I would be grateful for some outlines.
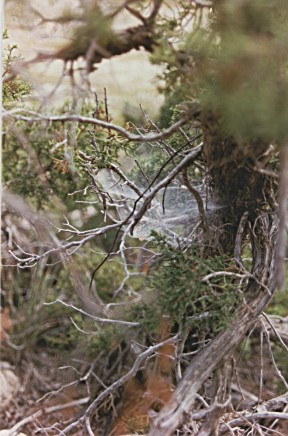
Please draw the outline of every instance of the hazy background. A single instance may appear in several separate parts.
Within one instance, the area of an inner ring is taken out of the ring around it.
[[[131,112],[139,112],[139,104],[153,118],[156,114],[163,100],[163,96],[159,94],[157,88],[161,82],[157,76],[161,71],[160,67],[149,64],[149,55],[143,51],[133,51],[127,54],[115,57],[110,60],[105,60],[97,66],[97,70],[90,75],[92,89],[97,93],[100,99],[103,97],[103,90],[106,86],[110,110],[114,118],[119,120],[123,111],[128,105]],[[31,12],[31,5],[46,18],[52,18],[61,16],[66,8],[78,10],[79,0],[33,0],[5,0],[4,26],[8,31],[10,37],[8,44],[16,43],[19,48],[19,52],[25,60],[33,59],[39,51],[44,52],[52,52],[64,46],[69,42],[72,26],[68,24],[59,24],[50,22],[41,23],[41,19]],[[51,99],[49,95],[55,87],[63,70],[63,63],[58,61],[33,64],[23,71],[23,77],[33,85],[37,97],[42,100],[49,96],[49,105],[58,106],[71,95],[71,89],[68,78],[64,80]],[[128,13],[123,12],[114,25],[119,29],[140,23]],[[110,2],[108,1],[104,3],[108,9]],[[117,3],[122,4],[122,1],[112,2]]]

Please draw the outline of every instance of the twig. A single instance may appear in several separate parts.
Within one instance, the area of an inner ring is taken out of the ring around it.
[[[214,277],[225,276],[230,276],[240,278],[245,278],[250,276],[251,275],[253,278],[252,274],[242,274],[232,272],[224,271],[218,271],[209,274],[203,277],[201,281],[208,281],[212,278]]]
[[[54,247],[38,255],[36,254],[32,254],[28,257],[24,258],[20,258],[14,254],[10,249],[9,252],[14,258],[17,262],[17,267],[21,268],[21,269],[25,268],[32,267],[39,261],[45,257],[58,252],[65,251],[67,255],[71,255],[82,246],[84,245],[96,236],[102,235],[111,230],[116,229],[120,227],[122,223],[115,223],[99,229],[94,229],[89,231],[81,232],[77,231],[73,231],[66,229],[58,229],[58,231],[69,231],[77,235],[88,235],[84,238],[79,241],[73,241],[60,244],[58,247]],[[77,247],[71,252],[67,252],[68,248]]]
[[[138,195],[141,196],[142,194],[140,190],[133,181],[129,180],[128,178],[121,170],[118,166],[112,163],[110,166],[111,170],[112,170],[122,178],[127,185],[128,186]]]
[[[85,422],[86,428],[88,432],[89,436],[94,436],[94,432],[92,430],[89,417],[86,417]]]
[[[90,400],[90,397],[86,397],[81,399],[72,401],[68,403],[52,406],[48,408],[44,408],[44,414],[53,413],[56,411],[61,410],[67,408],[73,407],[85,404]]]
[[[129,11],[129,13],[139,19],[142,23],[146,25],[147,21],[145,17],[144,16],[140,14],[141,13],[128,5],[126,5],[125,9]]]
[[[209,8],[213,6],[213,2],[212,1],[202,0],[192,0],[193,3],[195,3],[196,7]]]

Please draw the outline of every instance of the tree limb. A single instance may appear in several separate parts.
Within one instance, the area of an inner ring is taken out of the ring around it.
[[[122,127],[118,125],[94,118],[77,115],[69,115],[55,116],[41,115],[36,112],[19,109],[9,111],[3,110],[3,118],[12,118],[16,120],[20,120],[32,123],[41,121],[52,122],[62,122],[62,123],[70,121],[79,123],[95,125],[106,129],[116,131],[122,136],[130,141],[139,142],[147,142],[156,141],[168,137],[182,126],[188,121],[188,117],[183,117],[164,131],[159,133],[149,133],[145,135],[136,135],[131,133]],[[16,114],[20,112],[24,112],[30,116]]]

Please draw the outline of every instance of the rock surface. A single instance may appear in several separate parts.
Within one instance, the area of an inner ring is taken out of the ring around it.
[[[0,362],[0,410],[5,408],[10,401],[14,398],[18,391],[20,387],[20,383],[19,379],[15,374],[11,365],[7,362],[3,361],[4,362]],[[1,431],[0,434],[2,436]]]

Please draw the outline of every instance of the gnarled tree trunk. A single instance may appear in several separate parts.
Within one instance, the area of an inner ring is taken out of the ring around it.
[[[252,252],[252,267],[247,287],[240,290],[243,294],[243,302],[236,312],[230,326],[219,334],[193,358],[170,401],[161,411],[152,426],[149,436],[171,435],[192,411],[196,395],[209,376],[213,375],[213,383],[218,387],[214,396],[215,406],[207,414],[205,423],[198,434],[202,435],[216,434],[221,413],[219,398],[225,403],[229,386],[229,378],[227,370],[234,349],[241,341],[246,333],[254,324],[258,316],[270,300],[275,287],[273,276],[274,264],[275,239],[277,228],[277,217],[269,204],[273,197],[272,184],[268,176],[259,172],[254,168],[263,160],[268,149],[267,144],[255,142],[244,147],[233,138],[221,136],[215,117],[210,114],[203,117],[204,153],[213,200],[223,206],[209,217],[209,239],[204,233],[204,239],[209,240],[208,251],[210,256],[222,252],[236,258],[241,271],[241,245],[250,241]]]

